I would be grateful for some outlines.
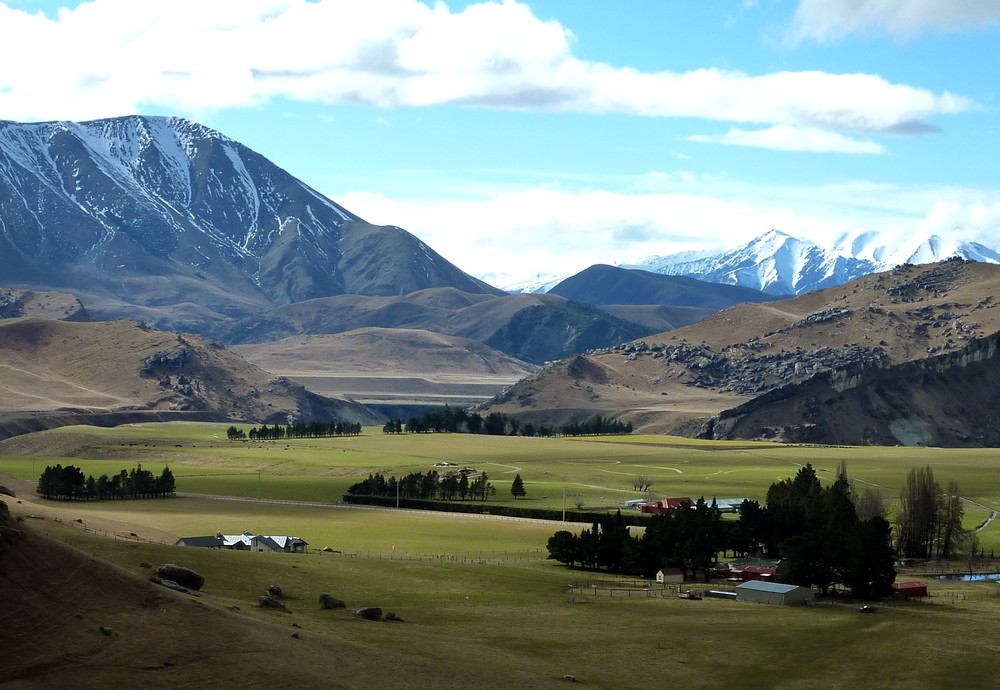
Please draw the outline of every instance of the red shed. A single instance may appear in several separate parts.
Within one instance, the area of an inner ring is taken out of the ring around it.
[[[668,513],[675,509],[680,507],[685,504],[693,506],[695,503],[690,497],[679,497],[675,498],[667,498],[659,501],[642,504],[640,507],[641,512],[646,513]]]
[[[742,566],[734,569],[734,574],[745,582],[752,581],[771,581],[777,576],[777,570],[773,568],[757,566]]]
[[[906,597],[921,597],[928,596],[927,587],[926,583],[918,581],[912,581],[908,582],[895,582],[891,585],[895,594]]]

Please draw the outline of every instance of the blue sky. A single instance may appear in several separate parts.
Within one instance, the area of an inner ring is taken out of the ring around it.
[[[951,235],[1000,247],[1000,4],[994,0],[740,0],[712,2],[560,0],[432,3],[415,0],[176,0],[169,3],[99,0],[87,2],[0,0],[0,119],[23,121],[90,119],[130,114],[179,115],[207,124],[263,154],[307,183],[373,223],[404,226],[466,271],[503,283],[534,274],[570,274],[595,263],[633,262],[647,255],[736,246],[773,228],[824,242],[863,231],[920,236]]]

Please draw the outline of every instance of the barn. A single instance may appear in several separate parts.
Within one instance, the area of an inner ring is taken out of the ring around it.
[[[684,582],[684,571],[679,568],[667,568],[659,570],[656,574],[656,582],[662,584],[679,584]]]
[[[798,605],[810,602],[814,599],[814,593],[811,589],[789,584],[759,581],[749,581],[735,587],[738,600],[754,603],[761,603],[781,605]]]
[[[927,587],[926,583],[918,581],[911,581],[909,582],[893,582],[891,586],[893,590],[894,594],[905,597],[923,597],[928,596]]]

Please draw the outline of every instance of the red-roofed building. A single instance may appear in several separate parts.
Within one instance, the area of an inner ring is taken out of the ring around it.
[[[640,508],[641,512],[658,514],[667,513],[686,504],[692,506],[696,503],[689,497],[680,497],[676,498],[668,498],[653,502],[643,504]]]
[[[928,596],[927,587],[926,583],[918,581],[912,581],[908,582],[895,582],[891,585],[895,594],[905,597],[923,597]]]

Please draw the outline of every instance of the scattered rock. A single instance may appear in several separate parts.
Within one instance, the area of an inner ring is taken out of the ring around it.
[[[173,564],[165,564],[157,568],[155,572],[162,578],[172,581],[184,587],[196,590],[200,590],[205,581],[204,577],[189,568]]]
[[[382,609],[379,607],[365,607],[356,611],[357,615],[368,620],[376,621],[382,619]]]
[[[22,538],[23,534],[20,530],[12,527],[4,526],[0,526],[0,540],[12,545],[19,541]]]
[[[272,584],[267,587],[267,594],[272,597],[282,597],[282,589],[278,586]]]
[[[152,564],[148,562],[144,562],[140,563],[140,568],[147,569],[148,569],[152,568]]]
[[[189,589],[172,580],[164,578],[155,577],[151,577],[150,581],[156,584],[158,584],[169,589],[183,593],[189,593]]]
[[[292,638],[299,639],[299,633],[297,632],[293,632],[291,635]]]
[[[321,609],[331,609],[346,608],[345,602],[331,595],[323,593],[319,597],[319,604]]]
[[[258,600],[258,606],[264,608],[269,608],[288,613],[292,613],[290,609],[285,604],[270,596],[261,596]]]
[[[100,633],[106,636],[112,636],[113,634],[113,629],[108,626],[102,626],[98,629]]]
[[[389,612],[384,616],[383,620],[388,621],[399,622],[403,622],[403,619],[399,617],[393,612]]]
[[[563,680],[571,682],[578,682],[577,678],[574,676],[570,674],[566,674],[563,676]]]

